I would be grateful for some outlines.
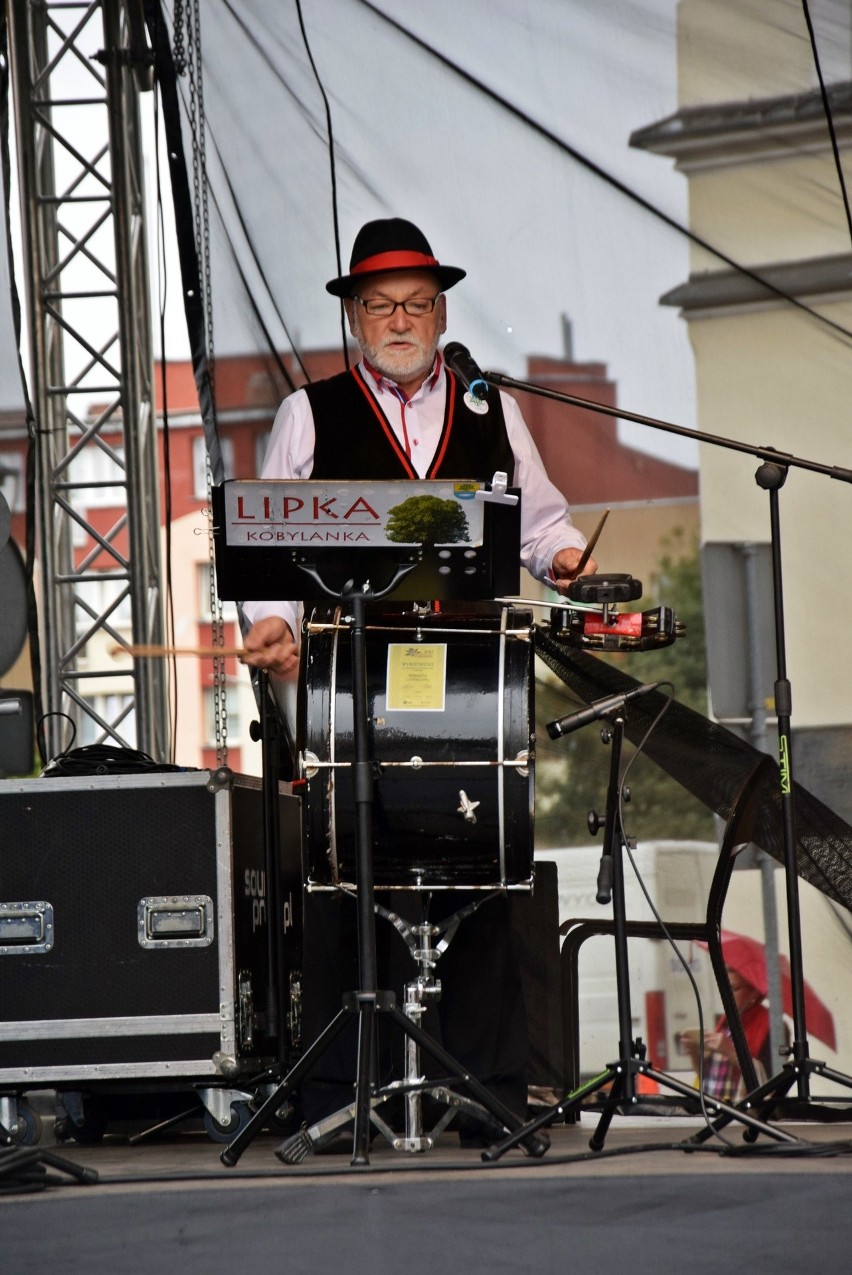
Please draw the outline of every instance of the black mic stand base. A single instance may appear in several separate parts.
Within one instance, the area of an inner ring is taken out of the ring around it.
[[[741,1107],[736,1107],[698,1091],[692,1086],[656,1069],[643,1059],[631,1058],[609,1064],[605,1070],[567,1094],[554,1106],[541,1113],[517,1132],[483,1151],[482,1160],[488,1162],[495,1161],[524,1138],[560,1119],[567,1119],[593,1094],[610,1086],[599,1121],[588,1145],[594,1151],[602,1150],[609,1127],[620,1106],[636,1103],[635,1081],[638,1076],[643,1076],[660,1086],[691,1100],[702,1097],[707,1113],[724,1121],[737,1120],[746,1126],[746,1136],[755,1139],[761,1132],[779,1142],[799,1143],[796,1137],[763,1122]],[[709,1136],[708,1130],[703,1130],[704,1137]]]
[[[735,1104],[735,1113],[754,1110],[759,1120],[763,1121],[776,1114],[796,1119],[849,1119],[850,1107],[845,1105],[834,1111],[817,1104],[810,1095],[809,1080],[811,1076],[817,1076],[852,1089],[852,1078],[831,1068],[821,1061],[809,1058],[802,1063],[788,1060],[781,1070]],[[713,1120],[711,1126],[698,1132],[691,1141],[701,1143],[727,1125],[732,1117],[726,1113]],[[786,1099],[794,1085],[801,1089],[803,1083],[807,1090],[806,1097]],[[745,1140],[753,1140],[752,1135],[747,1131]]]

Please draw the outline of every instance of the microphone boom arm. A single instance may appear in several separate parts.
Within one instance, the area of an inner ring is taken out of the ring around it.
[[[632,412],[516,379],[495,371],[488,370],[483,374],[489,384],[530,393],[534,395],[649,427],[655,429],[758,457],[762,461],[782,467],[794,467],[812,471],[837,480],[852,483],[852,470],[797,457],[770,447],[764,447],[708,433],[656,418]]]

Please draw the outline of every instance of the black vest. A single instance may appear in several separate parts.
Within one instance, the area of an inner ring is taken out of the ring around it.
[[[357,368],[305,386],[313,414],[316,440],[311,478],[325,480],[389,480],[418,477],[378,403]],[[441,438],[425,478],[468,478],[490,482],[495,470],[507,473],[510,486],[513,482],[514,458],[509,442],[498,390],[489,389],[487,414],[476,414],[465,405],[463,387],[447,369],[447,396]]]

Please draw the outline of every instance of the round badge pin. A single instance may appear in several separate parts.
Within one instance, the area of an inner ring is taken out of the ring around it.
[[[488,402],[476,397],[467,391],[464,396],[464,401],[467,407],[475,413],[480,415],[487,414],[489,410]]]

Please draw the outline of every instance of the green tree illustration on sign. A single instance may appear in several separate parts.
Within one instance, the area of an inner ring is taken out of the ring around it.
[[[435,545],[469,541],[469,530],[466,516],[459,502],[453,499],[443,499],[430,495],[412,496],[390,509],[386,526],[388,540],[399,543]]]

